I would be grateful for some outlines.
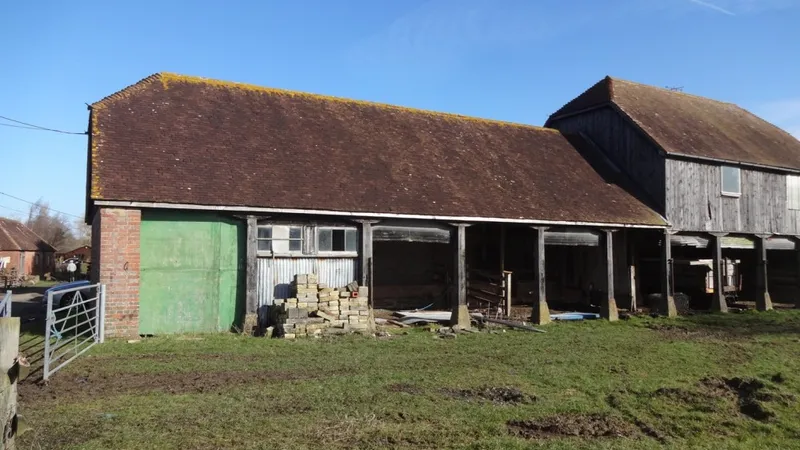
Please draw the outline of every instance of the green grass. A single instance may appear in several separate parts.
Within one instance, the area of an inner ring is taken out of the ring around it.
[[[645,318],[615,323],[595,322],[552,324],[544,335],[520,331],[458,335],[457,339],[440,339],[428,331],[415,329],[387,340],[359,337],[290,341],[223,335],[153,338],[134,344],[116,340],[100,345],[54,376],[49,386],[21,385],[20,409],[32,429],[19,440],[20,448],[132,449],[137,448],[549,448],[800,448],[800,350],[800,311],[697,316],[674,320]],[[557,436],[527,440],[509,432],[509,420],[539,421],[595,413],[630,425],[630,437]],[[754,399],[774,417],[759,421],[740,412],[741,400],[732,392],[714,391],[710,381],[736,378],[757,379],[764,384]],[[537,398],[528,404],[499,404],[477,398],[467,399],[449,394],[453,390],[511,387]]]

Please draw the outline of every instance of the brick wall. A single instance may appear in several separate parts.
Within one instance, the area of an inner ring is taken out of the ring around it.
[[[92,224],[92,280],[106,285],[106,303],[105,326],[106,336],[138,336],[140,263],[140,235],[141,211],[137,209],[109,208],[100,207],[96,212]]]

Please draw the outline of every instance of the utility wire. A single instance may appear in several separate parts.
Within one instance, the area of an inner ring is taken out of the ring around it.
[[[29,213],[20,210],[9,207],[2,205],[0,205],[0,208],[4,208],[8,210],[23,214],[27,214]]]
[[[36,206],[37,204],[9,194],[2,192],[0,192],[0,194],[25,203]],[[84,219],[82,217],[61,211],[55,209],[48,206],[47,209],[51,210],[55,212],[76,218],[80,219]]]
[[[2,119],[13,122],[40,130],[47,131],[55,132],[64,134],[79,135],[85,135],[89,132],[72,132],[54,129],[43,127],[36,125],[20,121],[13,119],[0,115],[0,119]]]
[[[26,126],[10,124],[0,123],[0,126],[13,127],[17,128],[34,130],[41,131],[45,131],[38,128]]]

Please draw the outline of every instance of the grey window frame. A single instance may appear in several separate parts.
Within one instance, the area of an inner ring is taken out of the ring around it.
[[[257,233],[256,246],[257,254],[263,256],[301,256],[306,255],[306,235],[303,225],[279,223],[271,223],[267,224],[259,224],[257,228],[260,232],[261,229],[270,229],[270,238],[262,238],[258,237],[258,230]],[[288,241],[290,247],[292,242],[299,242],[300,246],[299,250],[289,250],[285,252],[275,252],[272,243],[277,240],[280,241]],[[274,238],[274,227],[284,227],[288,228],[289,238]],[[260,249],[260,242],[269,241],[269,249]],[[291,237],[293,229],[299,231],[299,237],[295,238]]]
[[[724,165],[720,167],[721,196],[730,197],[741,197],[742,193],[741,172],[741,168],[734,166],[726,166]],[[730,191],[725,190],[725,176],[724,174],[726,169],[735,170],[737,175],[737,188],[738,192]]]
[[[358,247],[360,239],[358,228],[354,226],[334,225],[321,225],[315,227],[314,234],[315,238],[314,240],[318,256],[335,256],[354,257],[358,256]],[[320,235],[322,231],[333,231],[336,230],[340,230],[344,231],[345,244],[345,250],[338,251],[336,250],[320,250]],[[347,250],[348,240],[347,239],[348,231],[352,231],[354,235],[355,245],[354,250]]]

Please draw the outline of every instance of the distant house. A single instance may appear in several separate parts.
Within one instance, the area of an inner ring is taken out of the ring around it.
[[[56,258],[61,261],[71,258],[76,258],[83,262],[91,262],[91,246],[87,245],[84,245],[66,252],[62,252],[56,253]]]
[[[606,77],[551,115],[546,125],[566,133],[577,133],[592,141],[595,148],[637,183],[646,196],[643,200],[668,220],[671,246],[666,246],[665,264],[673,263],[669,252],[684,260],[714,259],[715,272],[712,305],[717,310],[726,310],[722,283],[727,276],[723,257],[741,261],[744,283],[756,299],[760,309],[771,309],[769,288],[780,289],[783,298],[796,294],[796,281],[797,260],[789,250],[795,249],[795,237],[800,235],[800,142],[788,133],[734,104],[610,77]],[[784,285],[767,283],[767,249],[771,254],[771,268],[782,271],[768,278]]]
[[[0,218],[0,269],[11,270],[16,269],[19,275],[42,275],[54,271],[54,257],[55,249],[21,222],[5,218]]]

